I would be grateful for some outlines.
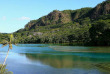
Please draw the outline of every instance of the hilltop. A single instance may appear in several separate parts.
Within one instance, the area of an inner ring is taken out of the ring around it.
[[[108,0],[97,5],[96,7],[92,8],[88,7],[75,10],[62,10],[64,11],[55,10],[51,12],[47,15],[40,18],[36,20],[32,20],[26,24],[24,29],[21,29],[15,32],[14,33],[15,39],[20,43],[77,43],[75,42],[80,43],[94,45],[110,45],[109,38],[110,38],[109,36],[110,18],[110,1]],[[103,39],[104,37],[105,39],[105,40]],[[104,41],[105,43],[105,44],[103,43]],[[103,44],[100,44],[101,43]]]

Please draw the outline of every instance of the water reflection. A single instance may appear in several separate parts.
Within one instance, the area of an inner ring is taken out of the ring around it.
[[[44,54],[32,54],[26,53],[26,55],[25,53],[26,57],[32,61],[39,61],[44,64],[47,65],[57,68],[81,68],[86,69],[95,68],[96,65],[100,63],[109,63],[110,61],[110,59],[106,58],[100,58],[96,59],[98,58],[93,58],[83,57],[72,55],[58,55]]]
[[[16,74],[37,74],[44,74],[45,72],[49,72],[46,74],[64,74],[64,73],[68,74],[68,72],[70,72],[69,74],[86,74],[90,73],[95,74],[100,74],[104,72],[104,74],[109,73],[110,69],[110,47],[92,47],[74,46],[56,46],[52,45],[36,44],[20,44],[22,45],[12,47],[14,48],[12,49],[14,50],[10,50],[10,53],[7,60],[7,69],[14,72]],[[4,56],[7,50],[7,47],[0,49],[0,55],[1,55],[3,59],[6,56]],[[77,73],[75,73],[76,71],[77,69]]]
[[[110,47],[90,47],[76,46],[72,47],[74,46],[48,46],[51,48],[57,51],[70,52],[88,52],[92,53],[90,52],[97,53],[110,53]]]

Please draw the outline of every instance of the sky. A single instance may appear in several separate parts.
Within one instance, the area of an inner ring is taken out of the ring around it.
[[[82,8],[87,7],[94,7],[98,4],[106,0],[0,0],[0,32],[3,33],[11,33],[16,31],[22,28],[24,28],[24,27],[29,21],[34,20],[46,15],[54,10],[58,10],[62,11],[63,10],[73,10]]]

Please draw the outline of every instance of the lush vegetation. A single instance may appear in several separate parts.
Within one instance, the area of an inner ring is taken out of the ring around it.
[[[39,27],[39,31],[38,32],[34,31],[30,30],[32,31],[24,31],[20,33],[15,33],[14,36],[15,34],[15,39],[16,37],[18,41],[19,40],[20,43],[65,43],[65,42],[67,43],[79,41],[79,42],[85,40],[86,36],[90,33],[87,33],[90,31],[88,31],[91,26],[90,24],[85,26],[86,25],[81,25],[78,23],[73,23],[75,24],[71,23],[67,23],[67,24],[51,25],[46,26],[42,27]]]
[[[92,26],[89,31],[90,31],[90,35],[91,41],[90,40],[91,45],[110,45],[110,15],[105,15],[107,16],[101,16],[101,18],[96,21],[92,24]]]
[[[12,34],[8,35],[9,34],[5,34],[9,36],[5,37],[8,38],[4,40],[0,43],[2,43],[2,47],[9,45],[9,47],[7,53],[7,54],[4,61],[2,65],[0,63],[0,74],[14,74],[12,72],[8,72],[5,68],[6,67],[5,63],[7,59],[9,52],[10,49],[12,49],[12,43],[15,44],[14,39]]]
[[[110,45],[110,36],[109,32],[110,26],[110,7],[107,7],[110,5],[110,1],[108,0],[106,1],[105,1],[100,4],[99,4],[94,8],[85,8],[74,10],[67,10],[61,11],[55,10],[47,15],[40,18],[36,20],[33,20],[31,21],[27,24],[26,25],[24,29],[21,29],[15,32],[14,31],[14,36],[17,44],[18,43],[82,43],[84,45]],[[7,40],[7,34],[0,34],[1,41],[0,42],[4,41],[2,40]]]
[[[2,70],[0,70],[0,74],[13,74],[13,72],[9,71],[6,69],[5,70],[6,64],[2,69]],[[0,63],[0,69],[1,69],[2,65]]]

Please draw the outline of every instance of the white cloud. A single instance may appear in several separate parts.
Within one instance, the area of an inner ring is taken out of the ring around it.
[[[19,20],[30,20],[30,18],[28,17],[23,16],[19,18],[17,19]]]
[[[6,20],[6,16],[4,16],[3,15],[2,20]]]

